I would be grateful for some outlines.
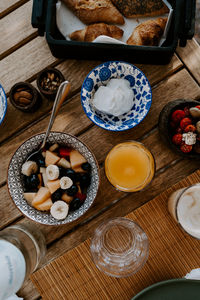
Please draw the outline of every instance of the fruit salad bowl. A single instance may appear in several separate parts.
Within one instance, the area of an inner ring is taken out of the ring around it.
[[[38,159],[31,158],[31,162],[25,162],[29,155],[39,148],[44,138],[44,133],[38,134],[27,139],[15,152],[10,161],[8,169],[8,179],[7,177],[8,190],[12,199],[17,207],[25,216],[38,223],[49,225],[63,225],[74,221],[81,217],[91,206],[95,199],[98,190],[100,177],[98,164],[94,156],[87,146],[76,137],[66,133],[56,132],[50,132],[45,148]],[[59,214],[60,207],[59,208],[59,199],[68,209],[67,215],[57,218],[55,213]],[[54,178],[48,177],[56,175],[51,171],[55,168],[60,171],[61,176],[55,180],[49,180]],[[82,185],[87,178],[88,173],[89,181],[87,179],[87,187],[83,195]],[[43,171],[49,169],[49,173],[45,172],[46,177],[43,176]],[[65,175],[61,175],[61,171],[65,171]],[[57,212],[52,208],[58,207]],[[75,174],[74,177],[70,176],[71,173]],[[73,165],[70,164],[73,157]],[[68,157],[67,155],[71,155],[72,159]],[[71,150],[70,154],[66,152]],[[81,168],[84,164],[84,170]],[[76,201],[82,201],[81,204]],[[70,182],[70,189],[68,185]],[[63,193],[67,191],[67,194]]]
[[[151,87],[148,80],[143,72],[135,66],[129,63],[120,61],[108,61],[96,67],[88,74],[83,83],[81,91],[81,101],[84,111],[89,119],[101,128],[112,131],[122,131],[130,129],[136,126],[145,118],[148,113],[151,106],[152,100],[152,94]],[[102,112],[98,110],[94,107],[93,102],[94,95],[99,88],[108,84],[111,79],[124,79],[128,81],[130,88],[133,92],[132,104],[130,110],[118,116],[116,116]]]
[[[197,131],[196,123],[200,120],[200,103],[197,101],[189,99],[179,99],[172,101],[165,105],[162,110],[159,116],[159,131],[161,139],[176,153],[184,158],[198,160],[200,159],[200,127]],[[192,145],[187,145],[192,143],[184,141],[183,136],[189,134],[196,137],[196,142]],[[190,108],[194,108],[197,112],[197,116],[193,117],[190,112]],[[197,107],[195,106],[199,106],[199,112]]]

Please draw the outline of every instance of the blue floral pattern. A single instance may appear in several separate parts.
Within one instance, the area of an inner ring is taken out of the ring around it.
[[[7,108],[7,99],[5,93],[5,92],[2,86],[0,84],[0,124],[2,123],[6,114]]]
[[[118,61],[110,61],[102,64],[93,69],[87,76],[83,83],[81,91],[81,102],[84,110],[89,119],[97,125],[107,130],[116,131],[122,131],[133,128],[137,125],[144,119],[148,112],[151,106],[152,100],[152,94],[151,87],[146,77],[142,71],[130,63]],[[106,114],[96,111],[92,104],[93,95],[98,88],[103,85],[105,86],[111,78],[123,78],[128,80],[133,91],[135,96],[133,100],[133,104],[132,109],[128,112],[118,117]]]

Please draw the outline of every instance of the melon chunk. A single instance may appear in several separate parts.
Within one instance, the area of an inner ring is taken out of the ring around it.
[[[52,200],[50,199],[52,198],[48,198],[48,199],[43,202],[43,203],[35,205],[34,207],[38,210],[42,211],[46,211],[50,210],[50,209],[53,204]]]
[[[51,181],[47,181],[46,185],[47,185],[48,188],[51,193],[51,194],[55,192],[56,190],[60,188],[60,181],[58,178],[57,180]]]
[[[69,162],[69,160],[68,162],[65,158],[62,158],[58,161],[57,165],[60,167],[67,168],[65,169],[70,168],[71,168],[71,166]]]
[[[85,173],[87,172],[81,168],[81,166],[77,167],[75,167],[72,169],[76,172]]]
[[[57,163],[60,159],[60,157],[56,155],[56,154],[52,152],[47,150],[46,153],[45,162],[46,166],[48,166],[52,164],[53,165]]]
[[[82,163],[84,163],[88,161],[76,150],[72,150],[70,153],[70,159],[71,167],[73,168],[80,167]]]
[[[74,198],[71,196],[69,196],[65,193],[63,193],[62,197],[61,195],[61,200],[62,200],[69,204],[72,200]]]
[[[48,179],[47,180],[46,170],[43,174],[42,172],[43,183],[45,187],[47,187],[47,183]]]
[[[59,148],[59,145],[56,143],[54,144],[51,146],[50,145],[49,151],[53,152]]]
[[[24,197],[28,204],[31,205],[32,205],[32,202],[36,194],[37,193],[30,192],[26,192],[28,193],[24,193]]]
[[[46,200],[51,196],[51,194],[48,188],[46,187],[40,187],[40,188],[36,194],[32,202],[32,206],[34,206],[42,203]]]

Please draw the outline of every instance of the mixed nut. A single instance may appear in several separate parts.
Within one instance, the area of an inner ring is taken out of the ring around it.
[[[56,92],[58,88],[62,82],[63,81],[57,74],[52,71],[48,71],[42,78],[40,82],[40,85],[43,90],[48,92],[48,91],[52,92]]]
[[[186,106],[182,109],[178,109],[174,111],[171,115],[170,124],[170,128],[173,135],[172,138],[172,142],[184,153],[189,153],[191,152],[200,153],[200,105],[198,105],[190,108]]]
[[[18,104],[20,106],[25,106],[30,105],[33,99],[33,95],[31,90],[27,87],[20,87],[16,89],[13,95],[13,98],[17,105]]]

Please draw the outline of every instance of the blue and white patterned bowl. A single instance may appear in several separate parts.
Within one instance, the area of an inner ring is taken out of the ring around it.
[[[7,108],[7,98],[4,90],[2,86],[0,84],[0,124],[2,123],[6,114]]]
[[[87,76],[83,83],[81,91],[81,102],[84,110],[89,119],[97,125],[107,130],[116,131],[122,131],[130,129],[134,127],[140,123],[145,117],[149,111],[152,101],[152,96],[151,87],[148,80],[142,71],[133,65],[129,63],[120,61],[110,61],[102,64],[94,68]],[[106,86],[111,78],[123,78],[128,80],[133,91],[135,96],[133,100],[133,105],[130,111],[118,117],[100,112],[95,109],[92,104],[93,95],[97,90],[100,86]]]

